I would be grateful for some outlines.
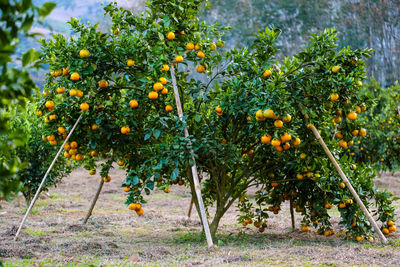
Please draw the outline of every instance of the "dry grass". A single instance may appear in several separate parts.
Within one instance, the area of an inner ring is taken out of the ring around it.
[[[268,227],[264,233],[260,234],[253,228],[245,228],[236,224],[236,211],[232,208],[221,222],[216,249],[208,251],[201,233],[201,226],[195,212],[190,221],[185,217],[190,201],[190,195],[187,189],[177,186],[168,194],[158,191],[149,196],[144,215],[140,217],[128,210],[123,203],[125,198],[120,186],[123,179],[123,171],[116,169],[111,172],[112,181],[105,185],[92,217],[86,226],[81,224],[97,186],[99,177],[89,176],[86,171],[79,169],[56,188],[50,190],[49,196],[41,197],[29,218],[19,241],[15,242],[13,236],[26,208],[24,201],[20,198],[11,203],[1,203],[3,208],[0,212],[0,259],[8,266],[100,266],[115,265],[119,266],[148,265],[182,265],[189,266],[196,265],[209,266],[222,265],[231,266],[300,265],[305,266],[326,265],[341,266],[351,265],[400,266],[400,237],[398,233],[390,237],[391,244],[384,246],[377,243],[356,243],[343,240],[339,234],[328,238],[318,236],[315,232],[305,233],[290,228],[290,217],[287,205],[283,207],[283,211],[270,219]],[[389,188],[396,194],[400,195],[400,177],[394,177],[386,174],[376,182],[380,187]],[[332,211],[332,218],[337,232],[340,232],[338,211]],[[399,212],[400,201],[396,201],[397,212]],[[297,226],[301,223],[297,215]]]

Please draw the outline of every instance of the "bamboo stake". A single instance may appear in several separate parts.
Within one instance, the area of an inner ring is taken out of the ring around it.
[[[95,206],[99,196],[102,190],[103,184],[104,186],[104,182],[103,178],[100,177],[101,179],[100,183],[95,196],[92,201],[91,205],[85,218],[83,224],[86,224],[88,220],[92,214],[92,212]]]
[[[351,193],[360,207],[364,214],[372,225],[377,233],[382,242],[382,243],[386,244],[387,240],[381,231],[379,227],[376,222],[363,203],[349,181],[339,165],[332,154],[317,130],[314,125],[311,124],[307,126],[307,127],[312,130],[312,131],[333,164],[339,173],[339,174],[346,185],[349,189]]]
[[[209,248],[212,248],[214,246],[210,231],[208,222],[203,202],[200,185],[198,177],[196,162],[193,149],[190,150],[192,156],[193,166],[191,167],[194,184],[200,210],[200,216],[203,223],[203,226]],[[172,63],[170,69],[171,74],[172,82],[177,109],[180,120],[183,121],[183,112],[177,85],[174,66]],[[190,135],[187,128],[185,125],[184,130],[184,134],[186,138]],[[189,140],[189,145],[191,145]]]
[[[190,219],[193,206],[194,202],[193,196],[192,195],[191,201],[188,212],[188,219]]]
[[[75,123],[73,127],[68,135],[64,141],[58,152],[52,162],[44,176],[39,186],[33,199],[30,204],[30,205],[23,218],[14,239],[15,241],[17,240],[21,230],[32,208],[35,203],[48,176],[55,163],[62,151],[65,145],[69,139],[79,123],[82,117],[82,113]]]

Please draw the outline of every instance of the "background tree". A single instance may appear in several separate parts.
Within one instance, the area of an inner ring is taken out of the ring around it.
[[[19,39],[20,35],[31,36],[29,32],[34,22],[42,19],[49,14],[56,4],[52,3],[45,3],[41,6],[32,5],[32,1],[5,0],[0,2],[0,8],[1,12],[0,21],[0,97],[0,155],[0,199],[7,199],[9,195],[17,189],[19,182],[13,175],[18,168],[19,160],[12,154],[16,146],[23,144],[26,140],[24,136],[16,129],[12,130],[7,122],[10,117],[9,106],[15,105],[21,108],[24,106],[25,98],[30,97],[31,91],[35,86],[28,73],[28,68],[37,67],[36,61],[39,55],[33,48],[22,55],[21,63],[22,67],[10,67],[12,56],[19,43]]]

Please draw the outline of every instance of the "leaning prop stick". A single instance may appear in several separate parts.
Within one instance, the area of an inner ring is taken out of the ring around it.
[[[381,231],[379,227],[374,219],[367,209],[355,190],[344,173],[332,154],[322,138],[319,133],[315,126],[313,124],[309,124],[307,127],[313,132],[316,138],[319,142],[323,148],[325,152],[335,167],[344,182],[349,189],[351,193],[360,207],[364,214],[372,225],[382,242],[382,243],[386,244],[387,240]]]
[[[199,181],[196,163],[193,151],[191,148],[192,160],[193,160],[192,173],[196,194],[198,201],[200,212],[200,214],[203,225],[204,230],[209,248],[213,247],[213,241],[211,235],[205,210],[201,193],[201,189]],[[174,66],[172,63],[170,69],[171,74],[172,82],[177,109],[179,118],[182,122],[183,119],[183,112],[181,103],[178,89],[175,74]],[[184,130],[184,134],[186,138],[190,135],[187,128],[185,125]]]
[[[100,180],[100,183],[96,193],[92,201],[91,205],[83,222],[83,224],[86,224],[88,220],[92,214],[93,210],[95,206],[99,196],[102,190],[104,183],[104,181],[102,177]]]
[[[30,205],[23,218],[16,234],[14,240],[18,240],[17,239],[24,224],[31,210],[37,199],[46,180],[56,161],[61,153],[63,149],[65,144],[66,144],[76,128],[80,121],[82,117],[82,113],[75,123],[73,127],[68,135],[64,141],[58,152],[52,162],[44,176],[39,186],[33,199],[30,204]]]

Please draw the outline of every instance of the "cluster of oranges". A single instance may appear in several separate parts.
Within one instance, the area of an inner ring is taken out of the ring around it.
[[[83,155],[78,153],[78,143],[75,141],[70,142],[72,143],[66,143],[64,146],[64,150],[66,150],[65,154],[64,152],[64,157],[67,158],[71,158],[72,160],[81,161],[85,158],[84,157]]]
[[[382,233],[386,235],[388,235],[394,233],[397,229],[393,221],[389,220],[387,223],[387,226],[383,227],[382,229]]]
[[[137,215],[141,216],[144,212],[141,206],[141,204],[137,203],[132,203],[130,204],[129,204],[128,208],[131,210],[136,211]]]

